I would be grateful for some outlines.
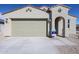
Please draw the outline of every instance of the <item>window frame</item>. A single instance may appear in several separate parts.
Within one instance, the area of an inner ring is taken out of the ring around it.
[[[70,19],[68,19],[68,28],[70,28]]]

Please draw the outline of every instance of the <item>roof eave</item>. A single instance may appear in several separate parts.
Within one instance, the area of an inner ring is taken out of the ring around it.
[[[33,5],[27,5],[29,6],[25,6],[21,8],[18,8],[14,10],[12,10],[8,12],[2,14],[2,15],[15,11],[26,7],[30,7],[43,11],[43,10],[40,9],[40,8],[32,6]],[[45,12],[47,13],[48,12],[44,11]]]
[[[64,8],[71,9],[70,7],[62,4],[58,4],[58,5],[53,6],[53,8],[59,6],[66,7]]]
[[[77,18],[79,17],[69,14],[67,14],[73,17]]]

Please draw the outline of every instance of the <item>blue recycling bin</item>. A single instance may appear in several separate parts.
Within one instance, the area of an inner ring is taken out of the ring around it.
[[[56,37],[56,32],[55,31],[51,31],[53,32],[51,33],[52,37]]]

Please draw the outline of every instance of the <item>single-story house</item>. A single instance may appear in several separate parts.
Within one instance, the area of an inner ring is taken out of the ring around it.
[[[47,7],[44,6],[37,8],[38,7],[28,6],[14,10],[6,13],[2,14],[3,18],[4,16],[6,20],[4,21],[3,28],[4,30],[2,32],[4,37],[5,36],[21,36],[30,37],[28,36],[35,37],[33,36],[38,37],[49,37],[53,36],[50,34],[55,34],[55,32],[57,36],[66,37],[68,37],[70,33],[71,34],[76,34],[76,19],[78,18],[69,14],[68,13],[70,9],[69,7],[62,5],[55,5],[57,6]]]

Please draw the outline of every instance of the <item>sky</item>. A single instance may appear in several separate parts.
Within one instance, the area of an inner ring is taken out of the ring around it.
[[[0,4],[0,12],[2,13],[4,13],[17,9],[17,8],[21,8],[29,5],[25,4]],[[79,24],[79,4],[65,4],[65,5],[70,7],[71,8],[69,12],[69,14],[70,14],[77,17],[77,19],[76,23]],[[31,4],[31,5],[39,7],[44,6],[48,6],[49,7],[57,5],[55,4]]]

